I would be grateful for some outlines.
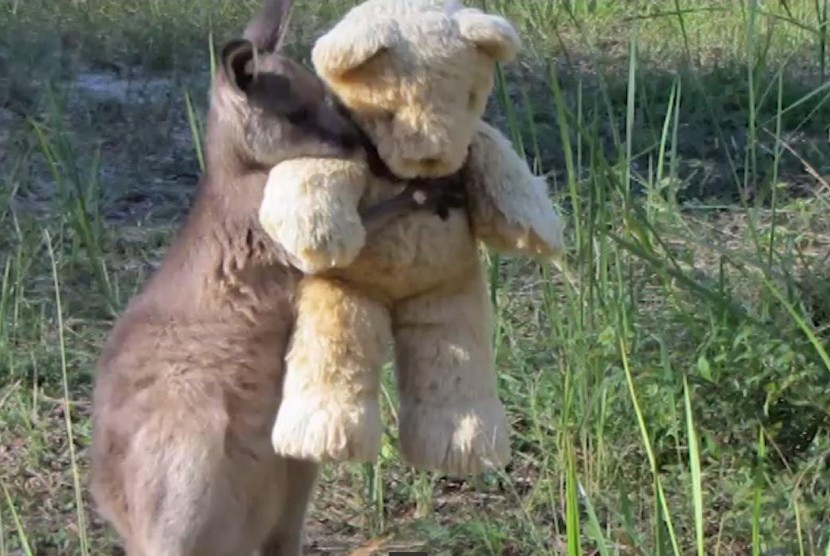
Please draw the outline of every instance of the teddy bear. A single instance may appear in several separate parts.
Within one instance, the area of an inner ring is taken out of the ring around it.
[[[285,456],[318,461],[373,462],[379,454],[382,428],[379,406],[381,372],[391,346],[399,405],[397,418],[400,456],[412,467],[465,476],[504,466],[510,458],[509,423],[498,395],[493,346],[493,315],[486,275],[479,250],[488,247],[500,253],[545,258],[563,253],[563,223],[548,194],[545,179],[534,174],[506,137],[482,119],[493,85],[496,63],[514,60],[522,44],[509,20],[451,0],[367,0],[353,8],[314,44],[311,54],[313,67],[370,141],[367,155],[346,159],[299,159],[284,161],[270,170],[258,217],[266,233],[287,250],[304,275],[295,294],[296,322],[286,354],[282,399],[271,434],[274,451]],[[368,238],[360,219],[361,209],[397,196],[410,179],[445,177],[459,175],[467,194],[467,207],[440,216],[419,210],[402,215]],[[368,157],[372,148],[390,176],[372,170]]]

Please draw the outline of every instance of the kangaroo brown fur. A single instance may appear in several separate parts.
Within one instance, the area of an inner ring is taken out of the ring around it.
[[[276,457],[270,443],[270,432],[280,400],[284,353],[294,319],[292,297],[299,274],[260,227],[257,217],[268,170],[280,161],[297,156],[349,156],[357,142],[353,124],[339,112],[320,81],[309,70],[279,54],[291,1],[267,0],[262,12],[250,23],[242,39],[231,41],[223,49],[211,92],[206,139],[206,169],[186,221],[156,272],[115,323],[99,360],[93,398],[93,437],[91,451],[91,492],[99,512],[114,526],[130,556],[234,556],[258,551],[265,556],[295,556],[301,554],[303,524],[319,468],[314,463]],[[388,208],[364,217],[368,229],[397,212],[430,205],[421,197],[399,198]]]

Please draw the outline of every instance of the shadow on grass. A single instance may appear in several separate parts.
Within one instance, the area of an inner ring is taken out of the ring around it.
[[[666,153],[676,152],[676,177],[680,183],[677,200],[731,205],[744,199],[769,204],[774,178],[792,198],[814,194],[817,183],[805,170],[805,161],[821,174],[830,168],[830,151],[826,150],[830,103],[830,88],[815,75],[782,75],[777,71],[759,72],[754,89],[751,93],[746,65],[727,64],[723,67],[669,71],[644,65],[637,68],[632,141],[632,174],[646,182],[659,157],[658,151],[673,92],[680,95],[677,115],[677,135],[668,137]],[[620,67],[601,73],[558,62],[555,68],[539,64],[507,69],[511,102],[522,113],[518,114],[527,155],[538,158],[540,168],[551,169],[558,182],[564,179],[565,160],[559,137],[557,112],[551,92],[551,74],[555,70],[572,117],[569,121],[572,148],[581,150],[585,167],[591,167],[588,158],[591,148],[598,148],[612,165],[624,159],[625,127],[629,84],[624,59]],[[504,123],[504,111],[493,103],[490,115]],[[587,134],[581,134],[576,121],[581,121]],[[781,146],[782,142],[794,150],[797,157]],[[776,143],[781,152],[776,164]],[[752,114],[753,95],[756,108]]]

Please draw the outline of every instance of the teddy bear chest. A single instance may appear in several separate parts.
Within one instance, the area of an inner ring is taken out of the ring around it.
[[[335,270],[334,274],[370,291],[374,294],[381,294],[393,301],[445,286],[450,287],[465,277],[479,264],[477,244],[470,230],[467,216],[464,211],[457,209],[451,211],[446,221],[428,211],[408,213],[369,237],[362,251],[349,267]]]

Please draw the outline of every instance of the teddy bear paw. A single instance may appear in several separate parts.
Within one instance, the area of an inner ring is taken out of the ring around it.
[[[335,238],[331,234],[327,234],[319,243],[313,246],[296,246],[295,249],[298,268],[305,273],[310,274],[321,272],[334,268],[341,268],[347,266],[353,262],[363,248],[365,235],[362,228],[356,226],[350,233],[339,238]]]
[[[282,456],[319,462],[373,462],[379,453],[382,428],[377,400],[369,400],[346,406],[339,400],[320,396],[315,399],[286,399],[281,403],[271,436],[272,445],[276,453]]]
[[[365,230],[360,221],[351,222],[347,221],[341,222],[339,227],[327,226],[323,223],[312,220],[307,221],[302,219],[279,221],[267,212],[268,205],[263,205],[260,215],[261,224],[266,234],[282,246],[299,270],[308,274],[312,274],[346,266],[352,263],[359,254],[365,244]]]
[[[438,471],[456,476],[473,475],[503,467],[510,459],[509,427],[503,405],[498,398],[486,400],[478,400],[448,407],[434,405],[422,402],[402,402],[400,418],[400,449],[404,461],[415,468]]]

